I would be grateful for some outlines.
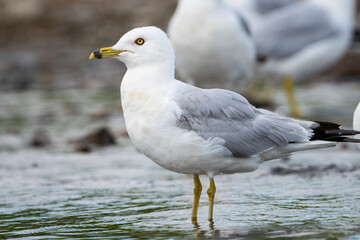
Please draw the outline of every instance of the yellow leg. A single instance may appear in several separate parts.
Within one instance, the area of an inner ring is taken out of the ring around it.
[[[194,197],[192,213],[192,221],[195,225],[197,222],[197,215],[199,203],[200,198],[202,190],[202,186],[198,175],[194,175]]]
[[[216,189],[215,183],[213,178],[210,178],[210,186],[208,190],[207,189],[207,193],[209,197],[209,216],[208,220],[211,221],[213,221],[213,210],[214,200]]]
[[[294,88],[294,81],[290,78],[288,77],[284,79],[283,86],[291,111],[293,117],[296,118],[300,119],[302,116],[302,114],[298,103],[296,99]]]

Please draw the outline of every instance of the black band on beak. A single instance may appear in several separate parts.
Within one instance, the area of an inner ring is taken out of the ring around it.
[[[102,59],[103,57],[104,56],[100,53],[101,49],[99,49],[101,48],[97,49],[93,52],[94,56],[98,59]]]

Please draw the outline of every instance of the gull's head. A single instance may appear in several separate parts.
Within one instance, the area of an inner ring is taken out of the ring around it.
[[[161,29],[151,26],[149,27],[136,28],[128,32],[120,38],[120,40],[112,47],[101,48],[96,50],[90,55],[89,59],[115,58],[123,62],[129,68],[147,64],[157,64],[164,63],[172,66],[174,65],[175,57],[174,51],[170,41],[165,33]]]

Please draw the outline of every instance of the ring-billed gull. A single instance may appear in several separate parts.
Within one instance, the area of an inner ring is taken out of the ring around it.
[[[176,55],[176,70],[180,77],[184,80],[205,86],[225,86],[229,88],[237,87],[243,83],[245,83],[252,78],[255,59],[255,48],[254,43],[250,35],[247,24],[243,18],[221,0],[179,0],[175,13],[169,23],[168,31],[169,37],[174,47]]]
[[[335,143],[326,141],[347,141],[346,135],[353,135],[360,132],[340,130],[338,124],[312,122],[293,119],[262,109],[255,108],[242,96],[232,91],[220,89],[201,89],[174,79],[175,63],[175,54],[170,41],[161,29],[154,27],[135,28],[127,33],[112,47],[98,49],[91,54],[90,59],[97,59],[113,57],[125,63],[127,69],[121,84],[121,100],[127,131],[135,146],[144,154],[159,165],[169,170],[180,173],[193,175],[195,184],[192,220],[196,223],[198,206],[202,188],[198,175],[207,175],[210,179],[210,187],[207,192],[209,196],[209,220],[213,219],[213,207],[215,191],[214,177],[219,174],[227,174],[254,171],[262,162],[287,156],[296,151],[336,146]]]
[[[253,29],[253,35],[257,47],[258,55],[265,56],[266,61],[258,67],[257,71],[262,73],[262,75],[267,77],[270,75],[286,79],[284,86],[288,91],[288,98],[292,107],[293,116],[297,117],[301,116],[300,110],[297,106],[293,90],[293,80],[304,80],[321,72],[331,67],[341,59],[351,44],[355,14],[355,0],[310,0],[306,1],[299,1],[288,6],[272,12],[264,17],[261,23],[257,27]]]

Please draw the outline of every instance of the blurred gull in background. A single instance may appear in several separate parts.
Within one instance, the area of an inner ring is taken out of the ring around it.
[[[293,3],[300,1],[301,0],[224,0],[226,4],[242,15],[248,22],[251,30],[262,24],[264,16],[274,11]]]
[[[257,70],[263,78],[277,78],[285,79],[284,86],[287,90],[289,102],[292,107],[292,113],[294,117],[300,117],[301,113],[294,96],[293,85],[293,80],[304,80],[330,68],[342,58],[351,44],[356,7],[355,0],[309,0],[305,1],[299,1],[274,11],[264,16],[261,24],[256,24],[253,30],[253,36],[256,43],[258,54],[266,59],[264,62],[259,64]]]
[[[360,131],[360,101],[356,108],[353,116],[353,129],[359,131]],[[358,147],[360,148],[359,144]]]
[[[340,130],[339,125],[330,123],[320,123],[289,118],[266,110],[257,108],[252,105],[242,96],[232,91],[221,89],[202,89],[174,79],[175,65],[175,54],[171,43],[163,31],[155,27],[144,27],[131,30],[127,33],[112,47],[98,49],[91,54],[90,59],[99,59],[109,57],[113,57],[125,63],[127,70],[121,84],[121,101],[127,130],[132,141],[140,151],[159,165],[169,170],[180,173],[193,175],[195,184],[192,220],[196,223],[198,207],[202,188],[198,175],[207,175],[210,179],[210,186],[207,192],[209,197],[209,221],[213,220],[213,211],[214,197],[216,189],[214,179],[215,175],[254,171],[265,161],[285,157],[296,151],[336,146],[331,141],[348,141],[347,135],[355,135],[355,131]]]
[[[175,13],[169,23],[168,31],[169,37],[173,44],[177,58],[176,61],[176,70],[181,80],[189,82],[194,82],[206,87],[217,87],[221,86],[229,88],[238,87],[242,87],[241,82],[243,83],[252,78],[253,74],[253,67],[255,59],[255,47],[247,25],[243,18],[221,0],[179,0]]]

